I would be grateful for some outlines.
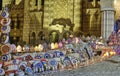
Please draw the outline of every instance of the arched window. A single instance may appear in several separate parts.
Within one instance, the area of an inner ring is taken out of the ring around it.
[[[45,35],[44,35],[43,31],[40,31],[38,34],[39,39],[42,40],[43,40]]]
[[[38,6],[38,0],[35,0],[35,6]]]
[[[88,2],[92,2],[94,0],[88,0]]]
[[[15,28],[20,29],[20,20],[17,20],[17,27]]]
[[[11,29],[14,29],[14,22],[11,18]]]
[[[35,45],[36,41],[35,35],[36,36],[35,32],[32,32],[30,42],[30,44]]]
[[[44,6],[44,0],[41,0],[41,5]]]
[[[32,37],[35,37],[35,32],[32,32]]]

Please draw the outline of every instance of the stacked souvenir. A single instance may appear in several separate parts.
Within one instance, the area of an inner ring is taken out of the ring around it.
[[[2,26],[1,27],[1,33],[2,31],[1,38],[1,55],[2,53],[1,60],[1,68],[0,66],[1,70],[0,75],[4,75],[5,74],[6,70],[5,69],[3,70],[3,68],[2,70],[3,66],[2,62],[4,62],[8,60],[9,60],[10,56],[9,58],[9,52],[10,48],[8,42],[9,42],[9,38],[10,26],[9,26],[11,19],[10,21],[8,10],[7,8],[4,8],[1,14],[2,19],[1,20],[0,22]],[[4,71],[5,70],[5,72]]]
[[[116,54],[120,54],[120,31],[116,32],[118,33],[112,32],[109,38],[109,40],[108,45],[112,47],[113,47],[114,51],[115,49]]]
[[[91,41],[91,45],[93,49],[95,54],[99,54],[98,55],[99,58],[96,57],[94,58],[101,59],[96,61],[100,61],[112,56],[115,55],[114,49],[111,47],[107,45],[106,44],[106,43],[103,39],[102,37],[98,37],[95,41]]]
[[[25,71],[24,75],[25,74],[30,75],[30,74],[35,73],[39,73],[43,74],[45,73],[56,72],[58,70],[62,70],[66,69],[70,70],[74,68],[78,68],[78,66],[83,66],[88,64],[87,61],[87,60],[92,58],[93,54],[92,56],[92,50],[89,49],[92,47],[88,46],[87,45],[87,44],[81,41],[77,38],[75,38],[70,42],[69,43],[67,42],[64,46],[60,46],[63,45],[62,43],[63,42],[55,43],[54,46],[52,42],[51,49],[51,50],[46,51],[48,52],[39,51],[39,49],[35,46],[34,48],[35,52],[33,53],[34,52],[30,53],[26,51],[31,51],[27,49],[23,51],[27,52],[23,54],[18,56],[13,56],[14,59],[20,59],[23,61],[19,64],[18,64],[20,72],[20,73]],[[21,46],[20,45],[17,47],[17,51],[19,51],[23,50]],[[58,45],[58,44],[60,44],[59,48]],[[65,48],[63,49],[60,48]],[[36,52],[37,50],[37,54]],[[53,48],[54,47],[56,48]]]
[[[98,39],[93,39],[93,42],[91,37],[87,37],[86,40],[86,42],[82,41],[81,39],[77,37],[73,37],[73,35],[69,35],[71,36],[67,39],[66,40],[64,39],[60,41],[55,43],[51,43],[50,45],[46,43],[40,44],[36,46],[32,46],[24,45],[23,47],[20,45],[17,46],[13,44],[9,44],[9,38],[10,26],[9,26],[11,19],[9,18],[8,7],[4,8],[1,14],[2,19],[1,20],[0,22],[2,26],[1,29],[2,33],[1,38],[1,51],[2,55],[1,56],[0,71],[0,75],[15,76],[13,75],[22,76],[28,75],[29,76],[33,74],[47,74],[55,72],[59,70],[66,70],[64,69],[71,70],[80,67],[82,67],[93,63],[97,60],[99,59],[100,61],[100,58],[96,58],[98,57],[94,54],[96,51],[102,51],[102,55],[101,59],[104,55],[105,58],[108,54],[111,54],[110,51],[114,51],[112,49],[104,45],[104,44],[101,37]],[[93,58],[93,57],[97,59],[96,60],[94,59]]]
[[[12,58],[11,52],[14,50],[15,52],[15,45],[13,44],[12,46],[9,42],[9,39],[10,25],[11,20],[9,16],[8,9],[6,6],[2,11],[1,16],[1,21],[0,22],[2,26],[1,27],[1,33],[2,31],[1,38],[1,48],[0,46],[1,50],[1,55],[2,53],[1,58],[1,62],[2,62],[0,67],[1,69],[0,75],[4,75],[4,74],[9,76],[13,76],[16,71],[17,71],[17,67],[16,62],[13,61],[15,60],[11,60]]]

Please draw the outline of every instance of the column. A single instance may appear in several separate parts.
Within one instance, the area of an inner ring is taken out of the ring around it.
[[[82,0],[74,0],[74,21],[73,21],[75,25],[74,26],[73,31],[75,32],[79,30],[81,26],[81,14],[82,10],[81,12],[82,8],[82,2],[81,4]]]
[[[102,0],[100,1],[101,5],[101,37],[102,35],[104,39],[107,40],[108,40],[108,38],[113,30],[114,26],[114,14],[115,10],[114,12],[113,1],[115,0]]]
[[[52,0],[46,0],[44,6],[44,19],[43,26],[44,24],[43,28],[46,29],[49,27],[50,21],[50,17],[52,13],[53,13],[51,9],[53,7],[50,7],[52,3],[53,2],[49,2]]]
[[[29,9],[29,5],[28,5],[30,0],[24,0],[24,20],[23,33],[23,42],[24,40],[27,44],[29,41],[29,34],[30,30],[31,30],[29,26],[30,24]]]

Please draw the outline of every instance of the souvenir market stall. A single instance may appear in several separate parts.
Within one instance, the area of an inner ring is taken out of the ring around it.
[[[108,45],[112,47],[113,47],[114,51],[115,49],[116,54],[118,54],[119,56],[120,52],[120,29],[117,33],[113,32],[111,34],[109,38]]]
[[[16,76],[14,75],[20,76],[36,74],[48,74],[53,73],[59,71],[76,69],[77,68],[87,66],[105,59],[115,54],[114,49],[109,46],[107,46],[105,42],[99,37],[100,38],[88,37],[84,38],[85,40],[85,41],[78,37],[72,36],[70,35],[68,39],[64,39],[58,42],[54,42],[47,44],[48,43],[41,44],[34,46],[24,45],[24,46],[12,44],[9,43],[9,37],[10,27],[9,25],[11,20],[9,17],[8,9],[6,7],[2,12],[1,17],[2,15],[2,20],[0,21],[2,26],[1,30],[3,35],[2,34],[1,47],[0,45],[1,54],[0,59],[1,57],[0,68],[0,75]]]

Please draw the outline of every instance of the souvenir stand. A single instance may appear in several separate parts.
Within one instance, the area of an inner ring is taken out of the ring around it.
[[[108,45],[110,46],[115,50],[116,54],[120,55],[118,54],[120,54],[120,31],[119,29],[117,33],[113,32],[111,34],[109,38]]]
[[[9,39],[10,25],[9,27],[11,20],[9,16],[8,9],[6,6],[2,11],[1,16],[1,21],[0,22],[2,26],[1,27],[1,50],[0,48],[1,52],[1,57],[0,55],[1,61],[1,70],[0,68],[1,72],[0,70],[0,75],[4,76],[2,75],[8,75],[9,76],[14,75],[14,74],[17,70],[17,61],[16,60],[12,60],[12,56],[11,53],[13,49],[10,47],[14,47],[16,45],[12,45],[9,43]]]
[[[58,42],[51,43],[47,44],[48,43],[40,44],[35,46],[31,46],[25,45],[23,47],[20,45],[17,46],[9,43],[9,37],[10,27],[9,25],[11,20],[9,16],[8,10],[7,6],[6,8],[4,8],[1,14],[2,19],[1,20],[0,22],[2,26],[1,29],[2,33],[1,38],[1,53],[0,72],[0,76],[2,75],[15,76],[15,75],[19,76],[23,76],[27,75],[29,76],[35,74],[43,75],[44,74],[51,74],[58,71],[66,70],[70,70],[85,66],[90,65],[94,63],[107,58],[115,54],[112,48],[108,46],[103,43],[101,38],[96,39],[92,37],[86,38],[85,37],[86,41],[85,43],[83,39],[82,41],[82,38],[76,37],[70,35],[68,39],[64,39]],[[98,54],[98,51],[102,52],[100,53],[102,54]]]

